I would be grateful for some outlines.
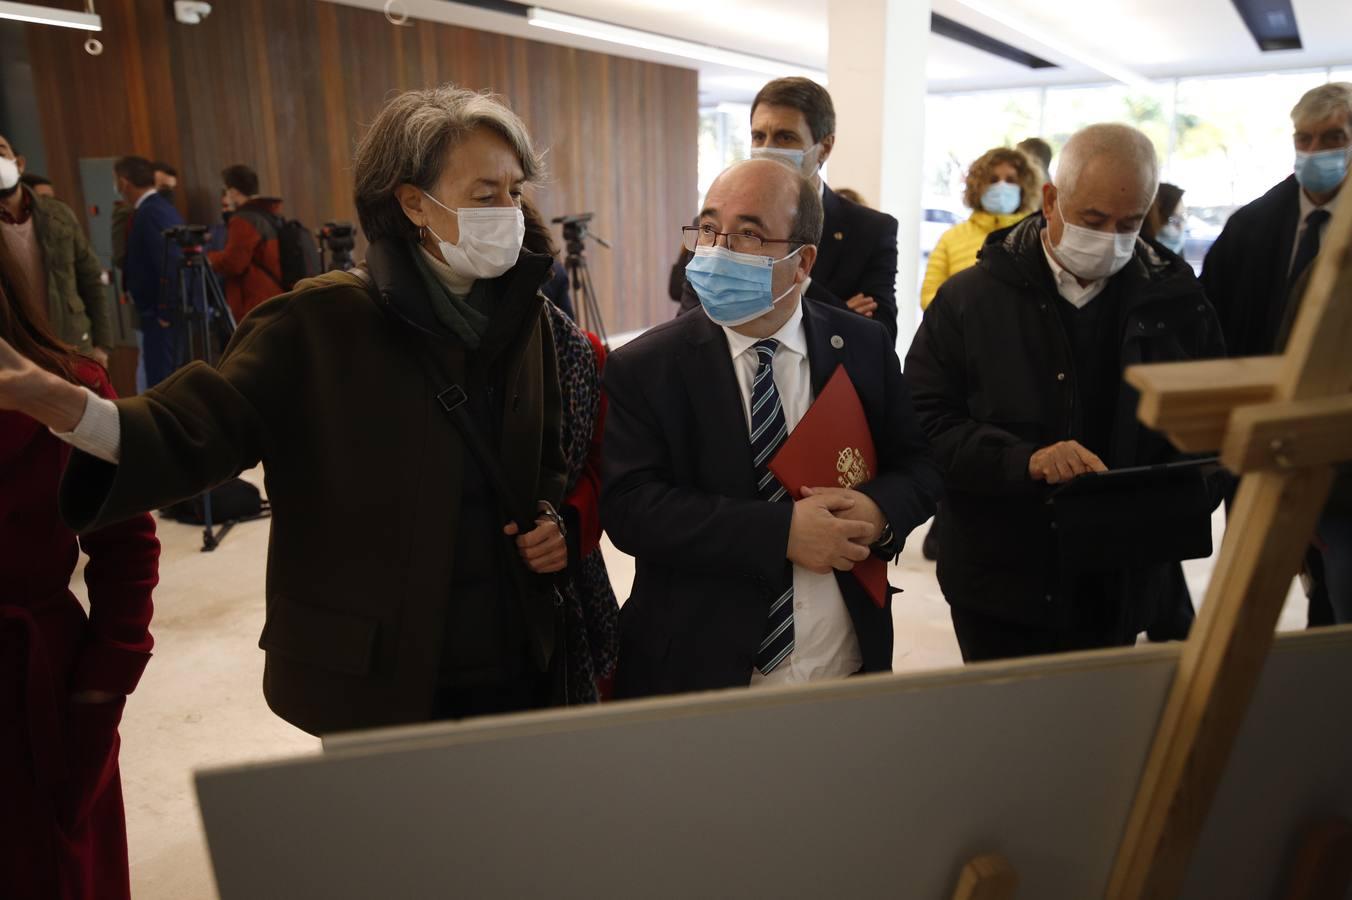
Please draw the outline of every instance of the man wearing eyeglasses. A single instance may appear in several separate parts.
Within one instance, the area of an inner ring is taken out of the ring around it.
[[[835,145],[835,114],[831,96],[823,87],[801,76],[773,80],[762,87],[752,103],[750,157],[776,159],[808,178],[821,199],[824,219],[815,268],[804,289],[806,297],[879,321],[895,341],[897,330],[896,288],[898,223],[894,217],[843,198],[826,185],[820,174]],[[670,291],[685,312],[700,306],[697,294],[682,274],[690,258],[689,251],[681,254],[672,273]]]
[[[733,166],[713,182],[697,224],[683,229],[683,244],[692,255],[686,272],[703,308],[653,329],[611,355],[605,374],[608,404],[601,517],[615,545],[638,561],[633,593],[623,609],[617,695],[629,697],[736,686],[800,683],[892,668],[891,607],[877,608],[849,572],[871,554],[893,559],[909,533],[933,513],[941,479],[915,418],[891,339],[879,323],[802,297],[821,240],[822,206],[815,186],[777,161],[751,160]],[[857,490],[825,489],[793,502],[767,465],[841,363],[860,395],[877,452],[878,472]]]

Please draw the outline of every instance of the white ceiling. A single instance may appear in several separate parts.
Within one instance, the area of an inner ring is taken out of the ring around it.
[[[1261,53],[1228,0],[987,0],[987,4],[1055,43],[1069,45],[1083,55],[1116,62],[1148,78],[1352,64],[1352,0],[1293,0],[1305,50]],[[668,0],[540,0],[541,4],[560,11],[827,70],[829,0],[738,0],[720,3],[674,2]],[[933,0],[934,11],[1063,66],[1059,69],[1033,70],[944,38],[931,36],[927,66],[930,90],[974,89],[1106,80],[1101,73],[956,0]],[[749,100],[764,76],[750,76],[748,93],[705,84],[711,99]]]
[[[1124,68],[1146,79],[1352,64],[1352,0],[1292,0],[1305,50],[1261,53],[1228,0],[931,0],[934,11],[1057,64],[1060,68],[1033,70],[945,38],[930,36],[926,71],[931,92],[1110,81],[1104,73],[1078,59]],[[540,5],[553,10],[795,64],[810,70],[827,71],[829,6],[832,1],[851,7],[851,0],[726,0],[710,3],[667,0],[538,0]],[[700,69],[702,102],[748,102],[768,76],[534,28],[518,17],[484,11],[445,0],[395,0],[415,16]],[[384,0],[334,0],[351,5],[380,8]]]

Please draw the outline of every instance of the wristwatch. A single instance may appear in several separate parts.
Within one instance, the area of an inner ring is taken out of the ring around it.
[[[884,525],[882,532],[879,538],[873,545],[873,549],[887,554],[890,556],[895,555],[896,549],[894,545],[895,541],[895,535],[890,522]]]
[[[562,537],[567,538],[568,532],[563,516],[547,501],[540,501],[539,507],[539,513],[546,518],[555,524]]]

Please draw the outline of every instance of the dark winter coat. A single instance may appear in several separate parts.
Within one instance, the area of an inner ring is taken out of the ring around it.
[[[244,320],[217,368],[194,362],[139,398],[119,401],[122,442],[119,466],[75,453],[63,484],[63,515],[80,531],[184,499],[262,461],[273,515],[268,564],[264,694],[276,714],[312,734],[428,720],[435,713],[437,689],[449,671],[460,684],[471,676],[460,648],[482,653],[504,638],[496,626],[487,634],[477,628],[491,613],[509,611],[521,625],[517,652],[541,673],[549,670],[557,637],[553,599],[530,589],[512,541],[500,532],[507,514],[462,503],[466,496],[493,503],[463,442],[437,399],[422,356],[430,352],[443,382],[467,385],[471,404],[495,421],[489,434],[517,497],[559,504],[564,494],[565,468],[560,445],[560,399],[553,340],[539,287],[548,272],[549,258],[529,255],[493,283],[493,318],[478,351],[468,352],[436,321],[407,243],[386,241],[373,244],[368,255],[369,279],[332,272],[260,306]],[[504,566],[497,578],[479,553],[463,552],[468,522],[487,532],[471,536]],[[497,376],[475,387],[481,353],[498,357]],[[471,569],[485,577],[467,585]]]
[[[1040,241],[1045,219],[1040,214],[990,236],[975,267],[956,274],[939,290],[907,355],[905,370],[917,412],[945,476],[944,514],[940,517],[938,578],[948,603],[1031,624],[1056,625],[1066,616],[1055,567],[1046,486],[1030,477],[1027,466],[1034,451],[1065,440],[1084,440],[1085,423],[1068,336],[1058,310],[1059,296]],[[1138,241],[1136,255],[1093,303],[1108,302],[1108,292],[1118,291],[1119,371],[1138,363],[1171,362],[1224,356],[1224,348],[1215,314],[1185,261]],[[1120,381],[1108,443],[1099,452],[1109,469],[1168,462],[1180,456],[1164,438],[1137,421],[1137,392]],[[1113,591],[1130,602],[1126,618],[1144,626],[1154,622],[1159,609],[1172,609],[1186,588],[1177,563],[1121,572]]]

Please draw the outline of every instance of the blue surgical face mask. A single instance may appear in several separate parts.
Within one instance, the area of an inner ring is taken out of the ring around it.
[[[1156,240],[1167,249],[1178,255],[1182,255],[1185,245],[1185,235],[1181,226],[1169,222],[1161,228],[1156,236]]]
[[[1352,151],[1352,146],[1314,153],[1308,153],[1297,151],[1294,171],[1298,182],[1305,190],[1313,194],[1321,194],[1330,192],[1338,188],[1347,176],[1349,164],[1349,155]]]
[[[1011,215],[1020,208],[1022,200],[1022,190],[1018,185],[1002,181],[989,184],[981,199],[981,206],[987,212],[998,215]]]
[[[735,253],[723,247],[697,247],[686,269],[686,276],[710,319],[718,324],[731,327],[750,322],[772,311],[775,304],[793,290],[793,284],[779,296],[774,296],[772,285],[775,264],[795,256],[801,248],[780,259],[751,254]]]

